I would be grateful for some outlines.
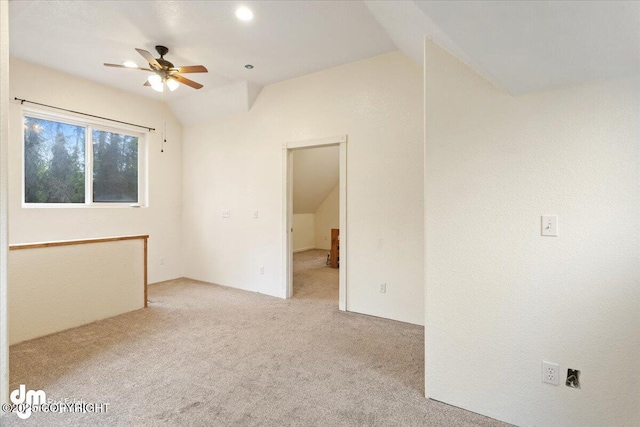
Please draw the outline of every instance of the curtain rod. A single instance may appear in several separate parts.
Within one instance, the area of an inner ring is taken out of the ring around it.
[[[46,107],[86,116],[105,120],[119,123],[146,129],[150,131],[154,131],[157,129],[146,126],[135,124],[117,120],[95,115],[90,114],[76,111],[54,106],[49,105],[15,97],[14,96],[14,100],[19,101],[22,105],[26,102],[28,103]]]

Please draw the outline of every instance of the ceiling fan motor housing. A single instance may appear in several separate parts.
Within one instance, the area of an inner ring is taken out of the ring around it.
[[[156,51],[160,54],[161,57],[167,54],[169,50],[167,47],[160,45],[156,45],[158,46],[155,46]]]
[[[164,46],[158,45],[159,46],[155,46],[156,51],[160,54],[160,58],[156,59],[159,64],[163,66],[165,72],[166,72],[168,68],[174,68],[174,65],[170,62],[164,59],[163,56],[167,54],[170,50],[168,48]]]

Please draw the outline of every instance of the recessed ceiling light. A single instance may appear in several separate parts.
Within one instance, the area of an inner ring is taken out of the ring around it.
[[[254,66],[250,64],[246,64],[244,67],[247,69],[249,69],[249,70],[254,68]]]
[[[123,63],[124,66],[130,68],[138,68],[138,66],[135,62],[128,60]]]
[[[242,6],[237,9],[235,13],[237,18],[243,21],[249,21],[253,19],[254,15],[252,11],[248,8],[244,6]]]

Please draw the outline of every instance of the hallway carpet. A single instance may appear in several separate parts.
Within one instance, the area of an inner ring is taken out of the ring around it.
[[[34,413],[24,422],[12,414],[2,418],[2,425],[31,426],[417,426],[492,426],[505,425],[492,419],[423,398],[424,332],[422,327],[353,313],[340,312],[337,308],[337,272],[324,265],[325,251],[295,254],[294,299],[284,300],[260,294],[184,279],[149,286],[150,307],[140,310],[13,346],[10,350],[11,390],[25,383],[28,389],[42,389],[53,400],[83,400],[90,403],[108,403],[108,413]]]

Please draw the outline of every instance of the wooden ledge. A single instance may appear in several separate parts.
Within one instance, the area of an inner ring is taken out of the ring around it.
[[[9,245],[9,250],[15,250],[30,249],[52,247],[61,246],[76,245],[109,242],[129,240],[144,239],[146,241],[149,237],[149,235],[135,235],[131,236],[124,236],[104,238],[99,238],[75,240],[60,241],[35,243]]]

